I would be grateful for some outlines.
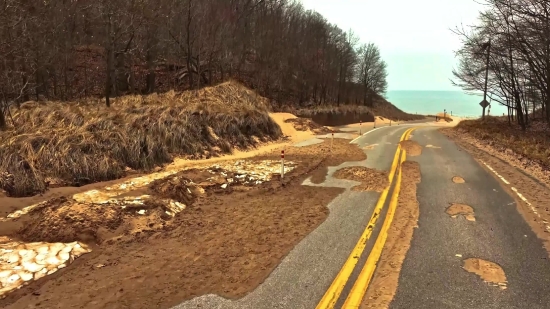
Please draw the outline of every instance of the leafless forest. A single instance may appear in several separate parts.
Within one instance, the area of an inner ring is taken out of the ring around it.
[[[456,54],[461,58],[458,68],[454,71],[455,83],[467,91],[484,91],[486,69],[488,66],[488,96],[494,104],[501,104],[508,107],[508,118],[510,122],[516,121],[520,128],[525,131],[533,120],[543,120],[550,123],[550,0],[485,0],[485,9],[477,25],[459,27],[455,31],[463,40],[464,45]]]
[[[31,1],[27,0],[0,0],[0,127],[5,127],[10,107],[29,100],[70,100],[93,96],[103,96],[108,107],[111,103],[110,98],[125,94],[145,94],[170,90],[196,89],[232,78],[239,81],[275,102],[275,106],[305,106],[331,104],[350,104],[372,106],[386,89],[386,66],[375,44],[360,44],[359,38],[350,30],[345,31],[330,23],[320,14],[304,9],[298,1],[290,0],[77,0]]]

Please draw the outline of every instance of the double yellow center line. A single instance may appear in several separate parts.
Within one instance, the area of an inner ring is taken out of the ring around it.
[[[373,275],[387,237],[387,233],[393,219],[400,189],[401,179],[401,164],[406,158],[405,150],[398,145],[392,164],[389,176],[389,184],[381,194],[370,219],[362,235],[338,274],[315,309],[332,309],[338,300],[367,244],[382,210],[385,204],[395,176],[398,173],[396,184],[391,196],[389,207],[384,222],[374,246],[369,255],[365,264],[351,290],[342,308],[358,308],[365,294]],[[408,140],[411,132],[417,128],[412,128],[405,131],[401,137],[400,141]]]

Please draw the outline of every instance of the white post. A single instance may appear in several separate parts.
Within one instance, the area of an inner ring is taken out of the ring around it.
[[[360,135],[362,135],[362,122],[360,119]]]
[[[281,153],[281,179],[285,178],[284,177],[284,150],[282,150]]]

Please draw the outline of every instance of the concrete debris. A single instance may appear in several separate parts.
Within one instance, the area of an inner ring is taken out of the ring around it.
[[[14,241],[6,237],[0,237],[0,299],[4,298],[8,292],[18,289],[32,281],[54,273],[70,264],[78,257],[86,253],[91,252],[90,248],[84,244],[78,242],[66,243],[48,243],[44,242],[24,243]]]

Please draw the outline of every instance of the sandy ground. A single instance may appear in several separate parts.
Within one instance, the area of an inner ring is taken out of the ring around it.
[[[395,295],[398,284],[400,271],[411,242],[412,238],[419,216],[419,206],[416,196],[416,189],[417,185],[421,180],[420,168],[418,162],[405,161],[402,166],[403,178],[399,195],[398,204],[392,224],[388,232],[388,236],[379,262],[375,273],[362,303],[361,308],[374,308],[378,309],[383,308],[388,308]]]
[[[393,125],[397,125],[399,122],[394,121],[380,116],[375,116],[375,122],[359,123],[355,123],[346,125],[341,127],[342,129],[351,128],[356,129],[361,128],[368,129],[372,128],[376,126],[381,126],[388,125],[391,123]],[[335,129],[337,128],[331,127],[328,128]]]
[[[212,293],[231,298],[242,297],[261,283],[295,245],[323,221],[329,215],[326,205],[344,190],[339,188],[310,187],[298,185],[309,175],[330,165],[338,165],[346,160],[357,161],[365,159],[348,140],[335,139],[331,153],[349,154],[336,159],[330,156],[330,141],[306,147],[287,148],[285,158],[295,166],[282,181],[277,173],[259,184],[230,169],[230,165],[238,165],[241,160],[233,160],[214,165],[206,163],[153,182],[116,197],[117,201],[143,201],[135,205],[88,204],[66,197],[57,198],[39,207],[10,224],[6,224],[3,232],[12,237],[32,241],[58,241],[79,240],[90,245],[93,251],[82,256],[71,265],[9,294],[0,304],[4,308],[167,308],[183,301],[203,294]],[[280,151],[274,151],[247,159],[247,164],[267,166],[265,162],[280,160]],[[167,205],[159,202],[167,199],[185,205],[179,214],[169,217]],[[151,195],[152,199],[135,199]]]
[[[10,236],[12,241],[44,243],[51,248],[63,243],[78,244],[92,250],[77,259],[72,257],[70,266],[65,265],[53,274],[39,278],[20,289],[10,293],[0,302],[0,306],[8,308],[122,308],[165,308],[200,295],[212,293],[231,298],[242,297],[260,284],[296,244],[320,224],[328,215],[327,204],[343,191],[339,188],[304,187],[299,185],[308,175],[323,182],[329,167],[349,161],[361,161],[367,159],[363,151],[344,138],[304,147],[292,147],[288,145],[313,138],[317,128],[298,126],[293,114],[277,113],[270,115],[281,127],[286,139],[280,142],[267,144],[250,151],[239,151],[229,156],[197,161],[177,159],[171,164],[148,175],[135,174],[123,179],[75,188],[55,188],[43,195],[19,199],[0,197],[0,235]],[[377,185],[368,178],[383,171],[351,171],[361,183],[359,190],[377,190]],[[284,148],[288,174],[281,180],[277,165]],[[241,172],[247,165],[261,167],[246,175]],[[11,219],[1,218],[15,211],[19,217]],[[40,202],[38,206],[29,211],[26,207]]]
[[[314,136],[314,132],[310,130],[297,130],[293,122],[287,122],[287,120],[298,119],[295,115],[288,113],[269,113],[270,117],[280,126],[284,136],[289,138],[293,142],[297,142],[305,140]]]
[[[543,242],[550,257],[550,173],[534,162],[530,162],[520,159],[510,151],[501,152],[488,145],[477,140],[466,133],[452,129],[443,129],[442,132],[471,154],[479,163],[484,168],[499,181],[502,186],[515,200],[517,209],[535,233]]]

